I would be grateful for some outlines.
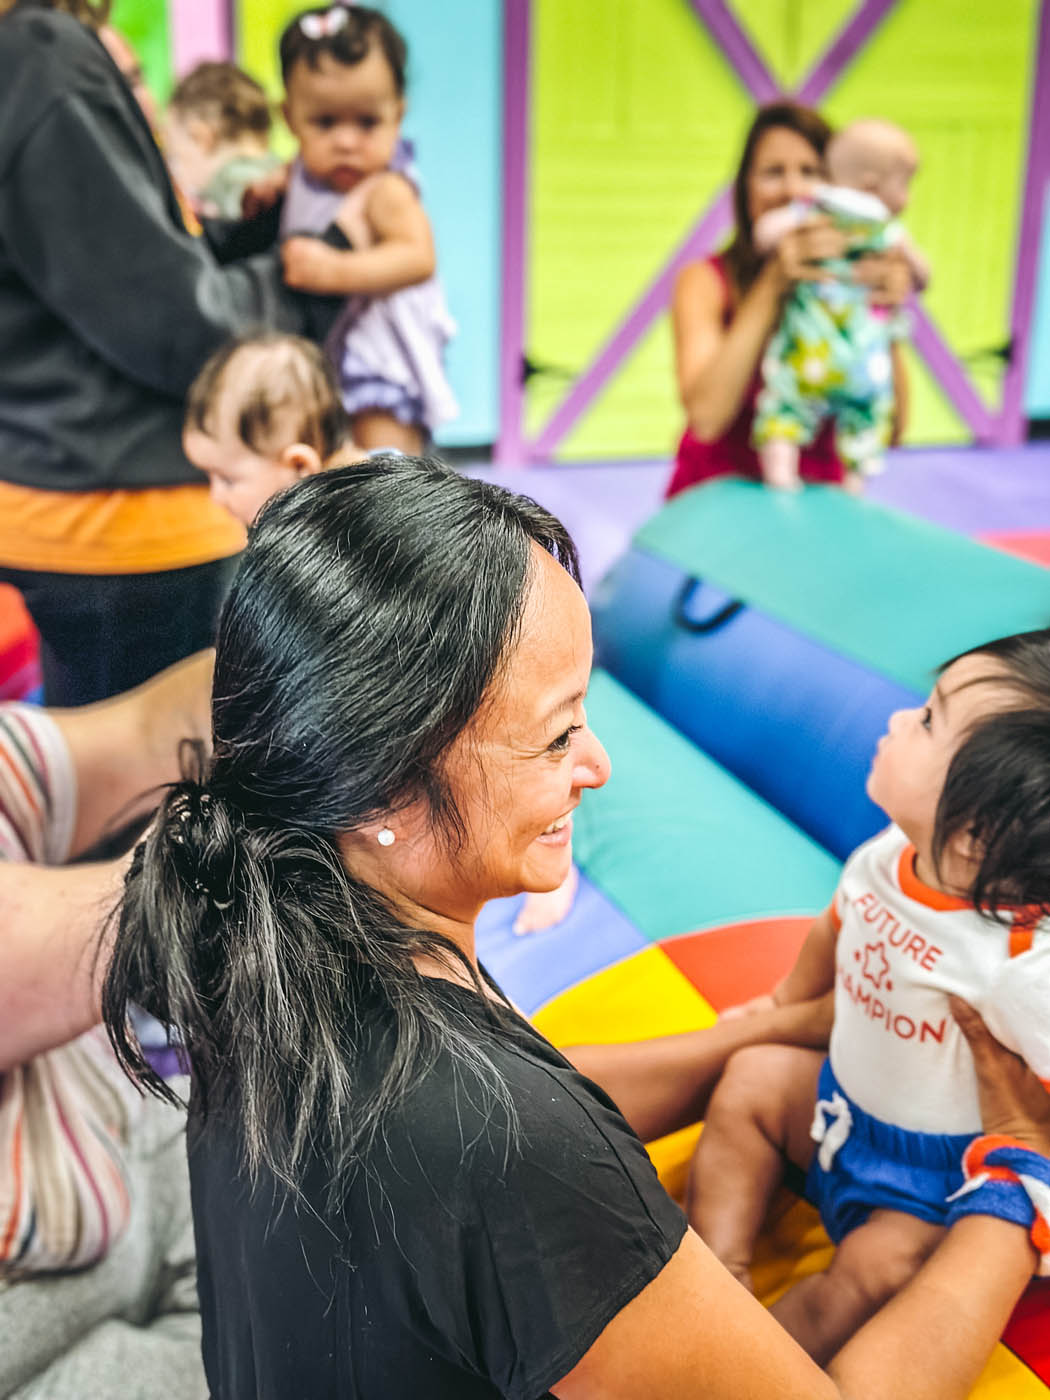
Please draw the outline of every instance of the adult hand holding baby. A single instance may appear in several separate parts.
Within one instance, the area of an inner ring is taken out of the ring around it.
[[[916,290],[914,272],[911,264],[900,249],[892,249],[887,252],[867,255],[858,259],[853,266],[855,279],[869,288],[871,301],[874,306],[895,309],[904,304]]]
[[[321,238],[311,235],[295,235],[284,240],[280,247],[284,279],[287,285],[298,290],[310,290],[317,294],[337,295],[343,293],[343,254],[326,243]]]
[[[771,251],[769,263],[779,276],[783,292],[788,291],[793,282],[826,280],[831,274],[821,265],[825,260],[842,257],[846,250],[846,239],[844,234],[834,227],[828,216],[816,216],[793,228],[789,228],[779,239]]]
[[[1014,1054],[992,1036],[978,1012],[969,1004],[952,995],[949,1001],[954,1018],[966,1038],[974,1061],[982,1123],[986,1133],[1011,1137],[1040,1153],[1050,1156],[1050,1094],[1039,1079],[1020,1057]]]

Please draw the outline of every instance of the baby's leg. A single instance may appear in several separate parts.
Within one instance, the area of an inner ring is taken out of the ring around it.
[[[352,415],[352,430],[355,443],[364,449],[395,448],[409,455],[421,456],[425,447],[424,435],[420,428],[404,424],[393,415],[380,410],[366,410]]]
[[[859,1328],[910,1280],[944,1234],[944,1228],[894,1210],[876,1209],[865,1222],[842,1240],[827,1271],[802,1280],[773,1305],[771,1312],[820,1366],[824,1366]]]
[[[763,481],[771,487],[788,490],[795,490],[800,486],[799,463],[799,447],[795,442],[780,440],[768,440],[759,447],[758,452]]]
[[[690,1174],[687,1205],[690,1222],[727,1269],[750,1289],[750,1266],[754,1245],[772,1195],[781,1179],[786,1159],[806,1169],[816,1148],[809,1135],[824,1052],[779,1045],[758,1045],[733,1054],[712,1098]]]

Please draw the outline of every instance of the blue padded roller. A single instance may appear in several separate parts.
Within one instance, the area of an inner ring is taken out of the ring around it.
[[[892,711],[920,703],[917,693],[825,647],[678,567],[635,547],[616,564],[600,585],[592,604],[597,655],[601,665],[719,763],[840,859],[887,824],[887,817],[867,797],[864,786],[874,749]]]

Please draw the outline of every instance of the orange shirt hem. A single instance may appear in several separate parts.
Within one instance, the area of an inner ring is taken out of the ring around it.
[[[46,491],[0,482],[0,565],[21,570],[77,574],[135,574],[190,567],[229,557],[244,547],[245,533],[239,522],[211,501],[206,485],[187,485],[148,489],[83,492]]]

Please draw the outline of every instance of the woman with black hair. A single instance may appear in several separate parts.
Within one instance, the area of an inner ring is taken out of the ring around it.
[[[558,522],[532,502],[424,460],[381,458],[303,480],[263,508],[223,613],[216,657],[211,765],[171,789],[129,872],[103,1003],[111,1036],[129,1069],[159,1091],[124,1023],[129,995],[182,1032],[195,1074],[189,1141],[207,1372],[215,1399],[335,1395],[379,1400],[687,1396],[861,1397],[899,1393],[909,1348],[922,1336],[932,1377],[924,1395],[962,1397],[994,1342],[1034,1262],[1025,1230],[981,1216],[962,1221],[906,1294],[906,1307],[874,1318],[836,1361],[837,1388],[715,1262],[661,1188],[642,1147],[613,1101],[528,1026],[477,964],[473,920],[489,898],[558,885],[571,858],[572,813],[584,791],[604,783],[609,765],[582,709],[591,662],[590,624],[571,542]],[[977,1024],[971,1029],[1001,1088],[988,1102],[1036,1147],[1050,1150],[1050,1127],[1017,1101],[1031,1086],[1011,1060],[995,1060]],[[756,1038],[812,1036],[815,1016],[801,1009],[740,1020]],[[704,1102],[694,1083],[693,1103],[663,1101],[663,1126]],[[605,1085],[620,1093],[612,1062]]]

